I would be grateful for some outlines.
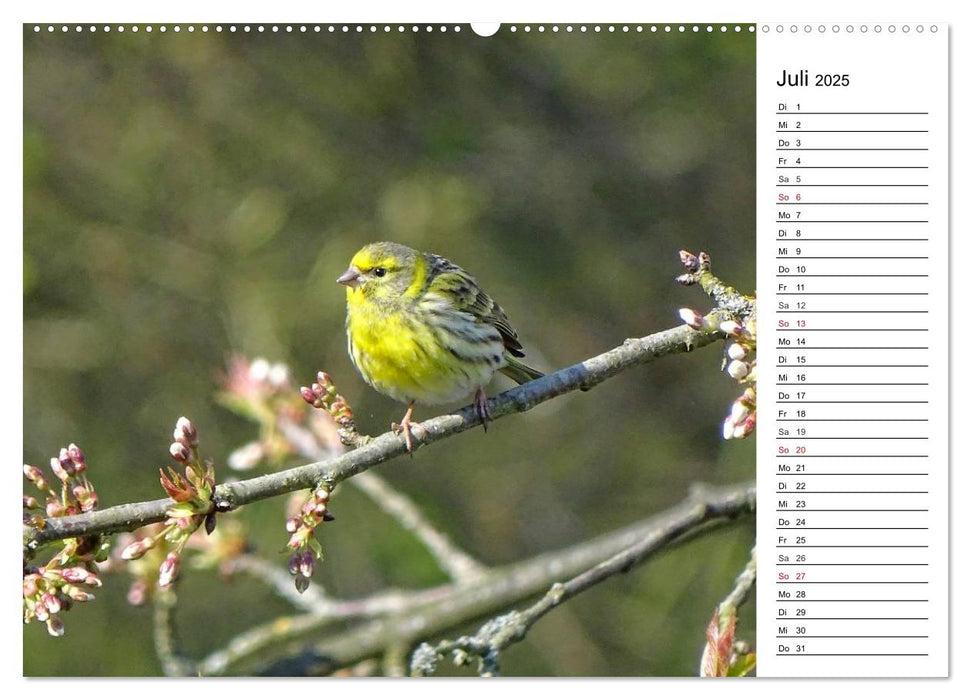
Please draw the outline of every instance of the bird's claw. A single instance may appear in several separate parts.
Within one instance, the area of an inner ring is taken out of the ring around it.
[[[488,408],[488,399],[483,388],[479,388],[475,394],[474,405],[474,409],[482,424],[485,431],[487,432],[487,423],[491,421],[492,417]]]
[[[399,434],[403,433],[407,450],[410,456],[413,456],[414,451],[413,436],[411,429],[412,423],[411,418],[413,407],[409,406],[400,424],[396,423],[391,423],[391,429],[395,434]]]

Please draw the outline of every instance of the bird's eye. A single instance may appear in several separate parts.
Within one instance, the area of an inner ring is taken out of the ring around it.
[[[387,273],[387,269],[382,267],[378,267],[373,270],[373,274],[377,277],[384,277]]]

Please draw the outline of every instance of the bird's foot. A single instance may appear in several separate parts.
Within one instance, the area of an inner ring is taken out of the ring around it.
[[[487,423],[491,421],[492,419],[488,409],[488,399],[483,388],[480,387],[476,392],[474,400],[474,407],[476,415],[479,417],[485,431],[487,431]]]
[[[391,423],[391,430],[396,434],[404,433],[405,444],[409,455],[413,457],[414,450],[413,437],[411,429],[412,423],[411,418],[413,410],[413,403],[408,408],[400,424],[396,423]]]

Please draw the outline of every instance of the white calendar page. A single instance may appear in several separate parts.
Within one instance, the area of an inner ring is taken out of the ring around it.
[[[759,379],[758,494],[760,676],[942,676],[948,673],[948,139],[948,27],[940,24],[837,24],[761,22],[758,45],[758,280],[763,364]]]
[[[949,362],[962,375],[959,321],[951,318],[947,290],[954,288],[955,310],[964,302],[947,272],[965,244],[962,236],[949,239],[949,224],[957,227],[965,203],[948,174],[964,169],[950,149],[963,138],[958,98],[959,56],[965,54],[961,26],[947,23],[949,9],[901,4],[857,11],[817,4],[810,21],[793,17],[753,22],[764,10],[727,22],[723,4],[704,8],[705,14],[672,16],[607,4],[573,20],[575,24],[683,25],[752,27],[756,49],[755,235],[763,349],[756,451],[758,580],[740,614],[758,627],[752,638],[760,678],[938,678],[961,675],[961,571],[965,567],[958,523],[967,523],[958,485],[966,482],[959,471],[949,480],[949,440],[959,438],[966,412],[948,373]],[[468,20],[524,24],[557,19],[558,7],[536,9],[498,4],[456,16],[454,7],[436,3],[412,19],[397,5],[384,8],[339,6],[325,18],[312,6],[257,7],[254,12],[268,24],[305,21],[367,23],[422,21],[467,25]],[[187,23],[195,8],[119,8],[96,19],[104,21]],[[90,18],[79,6],[66,4],[56,12],[20,17],[16,22],[85,22]],[[226,7],[201,19],[216,21],[232,18],[236,8]],[[947,354],[950,328],[957,328],[954,356]],[[21,659],[15,655],[11,676],[22,672]]]

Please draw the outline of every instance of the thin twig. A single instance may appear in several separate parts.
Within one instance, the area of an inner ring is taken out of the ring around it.
[[[153,633],[156,654],[160,661],[164,674],[169,677],[178,677],[190,674],[194,669],[194,664],[188,660],[180,653],[174,615],[176,607],[177,597],[173,590],[161,590],[154,596],[153,605]]]
[[[380,606],[379,600],[343,601],[345,614],[355,605],[363,618],[357,625],[321,633],[336,620],[331,614],[302,615],[279,619],[250,630],[231,641],[227,647],[210,654],[197,665],[204,676],[243,672],[257,664],[266,664],[268,659],[301,653],[314,660],[314,672],[328,673],[381,654],[393,644],[409,645],[469,620],[496,612],[549,588],[553,582],[579,574],[646,541],[655,542],[658,548],[686,541],[696,533],[727,525],[738,517],[755,511],[755,486],[751,483],[719,488],[697,489],[682,503],[652,517],[587,541],[505,566],[491,568],[478,578],[412,593],[400,593],[393,607],[388,599]],[[307,638],[323,639],[308,649]],[[663,533],[672,528],[678,536],[668,537]],[[692,518],[693,526],[685,527],[685,518]],[[655,551],[644,551],[639,562]]]
[[[361,472],[350,482],[366,494],[383,510],[399,522],[401,526],[410,532],[423,543],[442,570],[454,580],[468,579],[483,572],[485,567],[462,549],[455,545],[447,535],[432,524],[412,500],[389,484],[384,478],[373,472]],[[281,421],[278,426],[285,437],[304,457],[311,459],[322,459],[335,453],[333,449],[323,445],[319,437],[313,431],[289,421]],[[368,444],[370,437],[357,442],[358,446]]]
[[[589,389],[626,370],[672,353],[688,352],[716,341],[724,336],[717,330],[696,330],[684,325],[636,339],[629,339],[614,349],[536,380],[509,390],[489,400],[488,409],[493,421],[514,413],[527,411],[539,404],[576,389]],[[213,500],[223,509],[233,509],[249,503],[327,482],[330,487],[371,467],[406,453],[407,448],[401,436],[388,432],[357,449],[325,460],[237,482],[219,484]],[[121,505],[78,515],[47,519],[42,527],[24,526],[24,544],[30,550],[44,543],[69,537],[127,531],[164,519],[173,502],[168,498],[145,502]],[[480,419],[471,405],[456,412],[436,417],[412,426],[414,444],[418,447],[446,438],[480,425]],[[715,328],[722,314],[716,311],[712,314]]]
[[[750,559],[746,566],[736,579],[734,587],[732,591],[720,605],[718,609],[720,614],[722,610],[732,609],[736,609],[742,605],[747,599],[750,592],[756,581],[757,567],[757,549],[754,545],[751,551]]]
[[[676,513],[646,532],[639,540],[563,583],[556,582],[541,599],[523,611],[512,611],[485,623],[475,635],[441,642],[433,648],[425,645],[416,652],[412,667],[412,672],[420,675],[433,671],[435,666],[431,661],[430,650],[434,649],[436,658],[457,651],[479,656],[481,675],[499,675],[499,653],[512,644],[523,639],[530,628],[541,618],[565,601],[619,573],[626,573],[652,555],[706,523],[737,515],[738,501],[711,499],[701,494],[689,499],[688,505],[679,507]]]

